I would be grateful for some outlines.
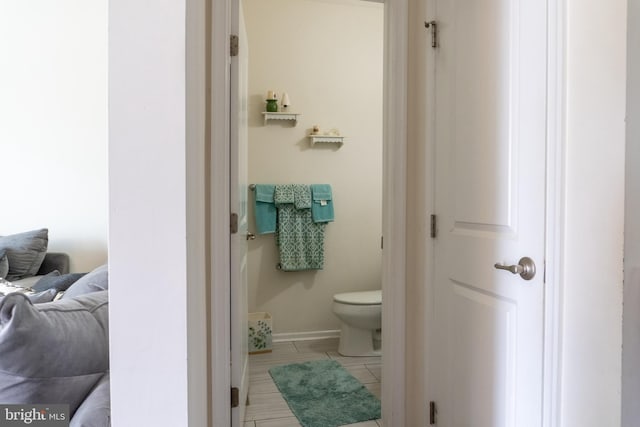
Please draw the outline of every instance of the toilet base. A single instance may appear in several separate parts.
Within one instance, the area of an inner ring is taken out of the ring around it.
[[[374,340],[374,336],[375,330],[361,329],[342,323],[341,333],[338,350],[338,353],[343,356],[354,357],[379,356],[382,354],[379,346],[379,340]]]

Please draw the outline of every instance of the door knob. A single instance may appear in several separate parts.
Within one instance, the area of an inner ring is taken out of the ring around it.
[[[493,266],[497,269],[505,270],[510,272],[513,274],[518,274],[525,280],[531,280],[535,276],[536,270],[535,263],[531,258],[527,257],[522,257],[519,261],[517,265],[502,265],[497,263]]]
[[[248,232],[247,231],[246,240],[254,240],[256,239],[256,235],[254,233]]]

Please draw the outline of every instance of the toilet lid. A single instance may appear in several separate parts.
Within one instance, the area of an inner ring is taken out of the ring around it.
[[[352,292],[335,294],[333,298],[335,302],[346,304],[357,305],[376,305],[382,303],[382,290],[375,290],[377,291],[372,291]]]

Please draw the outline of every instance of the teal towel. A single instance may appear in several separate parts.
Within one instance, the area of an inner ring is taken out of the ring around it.
[[[280,256],[280,268],[284,271],[295,271],[317,269],[322,269],[324,265],[324,234],[326,223],[314,223],[310,209],[297,209],[293,203],[278,204],[277,242]]]
[[[310,186],[313,202],[311,207],[312,213],[313,221],[317,223],[334,222],[334,209],[332,197],[332,190],[330,184],[313,184]]]
[[[254,214],[257,232],[259,234],[264,234],[275,233],[276,229],[277,213],[276,207],[274,203],[274,196],[275,186],[268,184],[256,184],[255,189],[255,205]]]
[[[294,198],[295,199],[294,204],[297,209],[308,209],[312,207],[311,190],[309,185],[293,184]]]

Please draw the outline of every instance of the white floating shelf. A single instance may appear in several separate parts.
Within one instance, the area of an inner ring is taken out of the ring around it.
[[[300,113],[283,112],[262,112],[264,119],[265,126],[269,120],[286,120],[293,121],[294,127],[297,123],[297,119]]]
[[[339,146],[343,145],[344,141],[344,137],[342,136],[319,135],[309,135],[308,138],[310,139],[310,143],[313,147],[316,143],[335,143],[341,145]]]

